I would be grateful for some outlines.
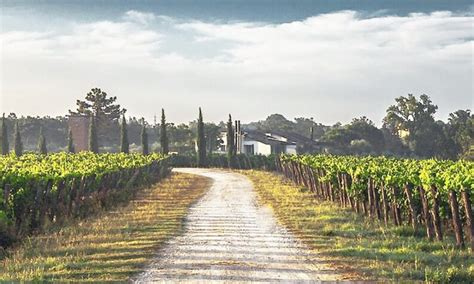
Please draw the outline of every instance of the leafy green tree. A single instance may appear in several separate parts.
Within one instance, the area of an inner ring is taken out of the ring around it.
[[[127,123],[124,114],[122,117],[121,128],[121,132],[120,130],[121,136],[121,141],[120,148],[120,152],[129,154],[129,144],[127,127]]]
[[[3,114],[2,119],[2,126],[1,133],[0,152],[1,155],[5,155],[8,154],[9,150],[8,135],[7,126],[5,116],[5,114]]]
[[[435,124],[434,115],[438,107],[432,103],[431,99],[426,94],[420,95],[419,101],[414,95],[410,94],[406,97],[395,98],[396,104],[390,106],[387,110],[387,114],[383,120],[384,126],[389,129],[394,133],[403,133],[400,131],[404,131],[408,134],[403,138],[412,151],[417,155],[423,157],[427,157],[434,156],[439,146],[432,143],[442,141],[440,128]]]
[[[190,126],[186,124],[181,124],[175,125],[172,123],[168,123],[167,128],[167,134],[169,138],[169,141],[172,141],[172,145],[173,149],[181,154],[181,153],[189,155],[194,155],[196,152],[195,146],[196,136]]]
[[[205,132],[203,118],[201,108],[199,108],[199,115],[197,125],[197,163],[198,167],[205,167],[206,165],[206,145]]]
[[[67,152],[71,153],[75,153],[75,149],[73,139],[72,131],[70,128],[68,132],[68,137]]]
[[[258,130],[265,131],[290,132],[294,130],[294,123],[285,118],[283,115],[279,114],[271,114],[271,115],[267,117],[265,121],[261,121],[257,123],[256,124]]]
[[[146,127],[145,121],[143,119],[143,124],[141,134],[142,153],[144,155],[148,155],[149,153],[148,136],[147,132]]]
[[[336,154],[348,154],[349,152],[348,146],[349,147],[352,140],[360,139],[360,136],[352,130],[344,126],[335,126],[329,130],[322,136],[320,140],[330,145],[334,149]]]
[[[409,144],[410,149],[412,149],[417,156],[426,158],[430,157],[434,157],[444,159],[452,159],[456,158],[458,151],[455,146],[454,140],[446,135],[446,125],[441,121],[430,123],[425,123],[423,127],[418,128],[413,136],[414,138]]]
[[[43,128],[41,126],[40,131],[40,133],[38,143],[38,153],[46,155],[47,153],[47,149],[46,140],[43,132]]]
[[[369,119],[364,116],[360,118],[354,118],[351,123],[346,127],[355,133],[357,137],[357,139],[361,139],[367,142],[371,145],[371,152],[374,152],[380,155],[383,151],[385,146],[384,136],[382,131],[376,127],[374,123]]]
[[[391,105],[387,110],[387,114],[383,120],[385,126],[388,128],[396,131],[401,130],[405,130],[409,132],[409,135],[413,135],[419,129],[427,122],[434,122],[434,115],[438,107],[432,103],[431,99],[425,94],[421,95],[419,101],[413,94],[409,94],[407,98],[402,96],[395,99],[396,103],[395,105]]]
[[[381,131],[384,137],[384,141],[385,145],[384,154],[390,156],[409,156],[410,152],[410,150],[402,141],[400,137],[396,134],[395,134],[390,130],[386,128],[382,127]]]
[[[295,123],[292,132],[304,135],[312,140],[318,139],[322,137],[326,131],[330,128],[329,126],[325,126],[320,123],[316,123],[313,118],[297,117],[294,119]]]
[[[450,114],[448,120],[448,135],[453,138],[456,144],[459,154],[464,155],[469,152],[470,148],[474,145],[474,116],[470,110],[459,110]]]
[[[357,140],[352,140],[350,144],[351,152],[354,154],[358,154],[363,155],[370,154],[372,151],[373,147],[370,142],[369,142],[364,139],[355,139]]]
[[[89,151],[93,152],[94,153],[99,153],[98,138],[97,136],[96,123],[95,117],[92,115],[90,116],[89,129]]]
[[[23,146],[21,138],[20,130],[19,127],[18,122],[17,120],[15,124],[14,137],[14,151],[16,155],[17,156],[21,156],[23,153]]]
[[[164,154],[168,154],[169,152],[169,143],[167,133],[167,125],[166,121],[165,112],[163,108],[162,110],[161,120],[160,129],[160,136],[161,152]]]
[[[214,123],[205,123],[204,126],[205,135],[206,139],[206,148],[209,155],[216,149],[219,144],[219,139],[220,141],[219,135],[221,131],[221,127]]]
[[[234,140],[234,135],[233,123],[231,115],[229,113],[229,119],[227,123],[227,149],[228,167],[232,169],[235,165],[235,154],[234,147],[235,149]]]
[[[59,151],[67,147],[68,118],[63,117],[51,117],[47,116],[43,117],[23,116],[17,116],[13,113],[9,115],[5,115],[5,125],[7,126],[8,132],[9,150],[13,150],[13,143],[15,122],[18,121],[18,123],[21,127],[21,135],[23,147],[23,151],[37,151],[39,132],[42,126],[45,134],[47,133],[47,147],[49,152],[54,151]],[[0,129],[1,131],[2,118],[0,116]]]

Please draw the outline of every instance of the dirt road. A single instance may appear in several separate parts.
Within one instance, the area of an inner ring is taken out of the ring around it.
[[[335,280],[340,279],[336,272],[328,268],[323,262],[318,259],[318,255],[311,252],[302,244],[295,239],[285,228],[278,224],[270,209],[258,205],[252,183],[243,175],[219,170],[207,169],[176,169],[174,171],[206,176],[214,180],[212,187],[200,201],[190,208],[190,212],[186,219],[185,230],[183,234],[173,239],[158,253],[156,258],[146,271],[133,280],[140,283],[162,281],[190,281],[197,282],[220,281],[311,282],[319,280]]]

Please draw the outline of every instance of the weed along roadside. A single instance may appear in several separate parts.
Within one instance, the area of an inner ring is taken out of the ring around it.
[[[330,201],[323,201],[315,199],[313,192],[303,185],[297,185],[281,176],[273,173],[258,171],[241,171],[251,179],[259,198],[259,202],[272,208],[279,221],[292,231],[298,238],[320,254],[341,271],[346,273],[346,279],[377,279],[381,280],[420,281],[462,283],[471,283],[474,278],[474,259],[469,248],[456,249],[453,235],[449,236],[443,241],[430,241],[424,238],[422,233],[414,235],[412,229],[408,226],[385,226],[383,221],[366,218],[346,208],[339,207],[337,203]]]
[[[165,241],[179,233],[182,228],[184,218],[190,205],[200,198],[210,186],[210,179],[187,174],[173,174],[155,186],[141,190],[129,204],[67,226],[55,231],[26,238],[23,242],[15,247],[8,249],[6,258],[0,261],[0,281],[34,280],[59,281],[125,281],[131,276],[140,272],[143,268],[153,257]]]

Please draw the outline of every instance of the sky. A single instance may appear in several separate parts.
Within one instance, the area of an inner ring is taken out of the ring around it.
[[[388,106],[399,96],[428,94],[439,108],[436,117],[445,121],[451,112],[461,109],[472,109],[474,97],[474,7],[470,1],[406,0],[377,0],[253,1],[210,0],[196,1],[17,1],[0,0],[0,112],[14,112],[20,115],[65,115],[92,88],[97,87],[118,98],[117,102],[127,109],[127,116],[145,117],[149,121],[164,108],[169,121],[178,123],[191,121],[197,117],[198,107],[202,107],[205,120],[218,122],[226,119],[229,113],[243,122],[262,120],[272,113],[280,113],[291,119],[298,117],[314,117],[315,121],[330,125],[337,122],[348,123],[354,117],[367,116],[379,126]]]

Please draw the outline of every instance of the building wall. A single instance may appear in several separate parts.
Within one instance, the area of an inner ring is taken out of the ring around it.
[[[242,153],[248,154],[246,153],[245,152],[245,145],[253,145],[254,147],[254,154],[266,155],[270,155],[271,153],[271,146],[258,141],[250,140],[244,140],[243,142],[242,149]]]
[[[77,152],[84,151],[88,151],[89,128],[89,117],[83,116],[70,116],[68,122],[69,127],[72,133],[75,150]]]
[[[285,153],[290,154],[297,154],[296,145],[286,145],[285,152]]]

